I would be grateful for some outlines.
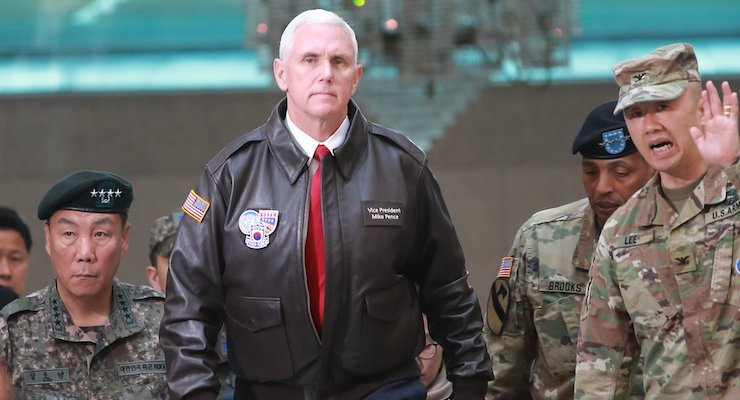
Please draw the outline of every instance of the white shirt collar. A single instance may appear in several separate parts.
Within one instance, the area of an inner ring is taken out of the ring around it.
[[[328,148],[333,156],[335,148],[343,144],[347,136],[350,124],[348,117],[345,117],[343,121],[335,132],[323,142],[319,142],[297,127],[286,111],[286,122],[288,129],[310,161],[318,145],[322,144]]]

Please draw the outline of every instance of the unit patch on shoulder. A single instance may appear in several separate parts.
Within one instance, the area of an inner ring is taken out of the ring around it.
[[[487,304],[486,317],[486,323],[493,334],[498,335],[502,333],[504,325],[507,319],[510,299],[510,288],[508,279],[504,278],[497,278],[493,283],[491,287]]]
[[[200,223],[204,218],[210,206],[210,203],[197,194],[194,190],[191,190],[182,206],[182,210],[188,215]]]

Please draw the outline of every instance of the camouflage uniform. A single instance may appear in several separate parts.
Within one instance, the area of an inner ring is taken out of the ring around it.
[[[494,381],[489,382],[488,399],[521,399],[529,397],[536,399],[572,399],[575,364],[575,348],[578,334],[579,312],[588,280],[588,270],[598,235],[593,212],[586,198],[534,214],[519,230],[509,254],[513,259],[511,276],[512,280],[508,316],[500,336],[493,334],[488,326],[484,327],[484,334],[493,362]]]
[[[0,361],[7,366],[16,399],[137,399],[167,399],[166,370],[163,353],[158,344],[158,329],[163,310],[163,296],[152,288],[131,285],[115,280],[113,286],[113,302],[108,324],[100,330],[86,333],[83,329],[75,325],[65,307],[54,284],[24,298],[20,298],[3,309],[0,315],[0,342],[2,350]]]
[[[625,379],[615,373],[616,366],[631,362],[640,353],[644,358],[644,384],[647,399],[740,399],[740,237],[740,203],[738,195],[740,165],[736,164],[723,171],[712,166],[678,214],[659,193],[660,178],[653,179],[612,216],[603,229],[591,271],[592,277],[582,315],[575,386],[575,399],[610,399]]]

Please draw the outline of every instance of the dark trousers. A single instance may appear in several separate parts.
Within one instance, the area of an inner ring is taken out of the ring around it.
[[[257,383],[242,380],[237,378],[235,384],[234,400],[258,400],[263,399],[296,400],[313,399],[323,397],[316,393],[315,389],[306,388],[295,385],[289,385]],[[426,389],[418,377],[410,379],[405,379],[392,382],[375,390],[362,399],[364,400],[426,400]]]
[[[374,391],[364,398],[364,400],[425,400],[427,394],[425,386],[421,382],[418,376],[414,378],[392,382]]]

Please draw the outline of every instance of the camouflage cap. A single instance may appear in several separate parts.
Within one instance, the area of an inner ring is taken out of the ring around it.
[[[123,178],[113,173],[105,171],[81,170],[61,178],[49,189],[42,198],[38,206],[37,215],[40,220],[47,220],[58,210],[64,209],[95,213],[110,213],[127,214],[133,198],[133,189],[131,184]]]
[[[698,69],[698,62],[692,46],[685,43],[677,43],[659,48],[644,56],[618,63],[613,69],[615,79],[620,88],[618,103],[614,111],[614,115],[634,104],[645,102],[664,100],[673,100],[681,96],[687,88],[689,81],[700,81],[701,79]]]
[[[156,265],[156,260],[155,256],[158,255],[168,258],[174,245],[177,229],[184,213],[180,212],[174,212],[170,214],[156,219],[151,228],[149,245],[151,265]]]

